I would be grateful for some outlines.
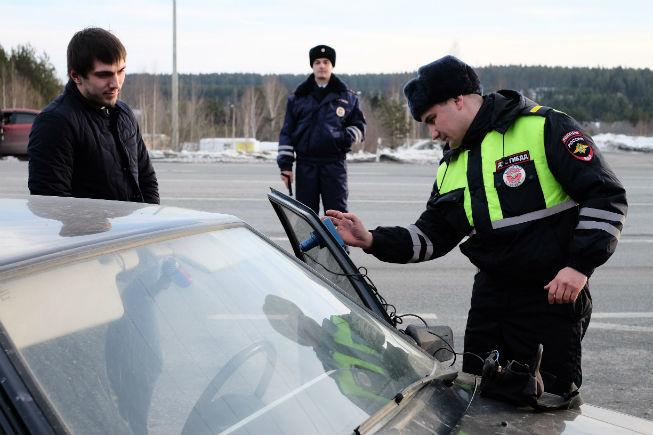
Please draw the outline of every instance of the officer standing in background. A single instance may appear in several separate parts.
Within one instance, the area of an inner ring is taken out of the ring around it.
[[[281,178],[288,189],[296,178],[296,198],[319,214],[320,195],[324,210],[331,209],[346,212],[348,195],[346,155],[354,145],[363,141],[366,127],[366,123],[355,92],[347,88],[346,84],[332,73],[336,60],[335,49],[325,45],[319,45],[309,50],[309,59],[313,72],[288,98],[284,123],[280,133],[277,162],[281,172]],[[296,160],[295,178],[292,169]]]
[[[459,248],[477,267],[465,334],[464,350],[482,357],[464,354],[463,371],[480,375],[484,358],[493,350],[498,349],[502,365],[511,360],[532,363],[541,342],[544,350],[540,369],[546,391],[564,396],[581,386],[581,342],[589,323],[592,307],[588,279],[596,268],[608,260],[615,249],[626,217],[627,207],[625,190],[591,139],[572,118],[561,112],[535,104],[515,91],[505,90],[483,96],[478,76],[472,68],[453,56],[447,56],[420,68],[417,77],[408,82],[404,90],[413,118],[429,127],[433,139],[440,138],[447,143],[432,192],[424,211],[415,224],[404,227],[379,227],[369,232],[355,214],[327,211],[346,244],[360,247],[383,261],[402,263],[425,261],[444,255],[466,238]]]

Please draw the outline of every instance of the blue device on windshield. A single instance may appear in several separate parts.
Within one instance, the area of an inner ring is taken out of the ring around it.
[[[310,238],[300,243],[300,249],[303,253],[307,251],[318,245],[322,248],[325,246],[324,240],[322,238],[316,231],[313,231]],[[345,244],[332,222],[329,218],[321,219],[322,224],[331,232],[340,246],[344,248]]]

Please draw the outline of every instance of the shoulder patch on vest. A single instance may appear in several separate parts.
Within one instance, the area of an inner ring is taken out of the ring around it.
[[[594,155],[592,147],[583,135],[577,130],[572,130],[565,134],[561,139],[563,143],[572,156],[583,161],[591,161]]]

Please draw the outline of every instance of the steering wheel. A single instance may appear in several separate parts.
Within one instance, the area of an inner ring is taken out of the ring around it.
[[[232,357],[219,371],[208,385],[193,407],[183,427],[182,434],[210,433],[218,433],[243,418],[259,409],[263,406],[262,397],[269,385],[277,359],[276,350],[268,340],[261,340],[250,345]],[[217,394],[221,388],[246,361],[262,352],[266,354],[266,366],[252,395],[232,394],[226,394],[218,397]]]

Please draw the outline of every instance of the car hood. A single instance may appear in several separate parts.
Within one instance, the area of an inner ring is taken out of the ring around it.
[[[537,435],[566,434],[653,434],[653,422],[590,405],[585,404],[576,409],[538,412],[529,407],[517,407],[511,404],[484,397],[479,394],[476,386],[480,384],[480,378],[462,372],[449,390],[455,394],[443,395],[444,385],[435,383],[424,388],[397,413],[380,428],[377,433],[410,434],[422,434],[427,433],[442,434],[446,433],[459,434],[533,434]],[[467,403],[467,407],[456,421],[451,421],[463,403]]]

